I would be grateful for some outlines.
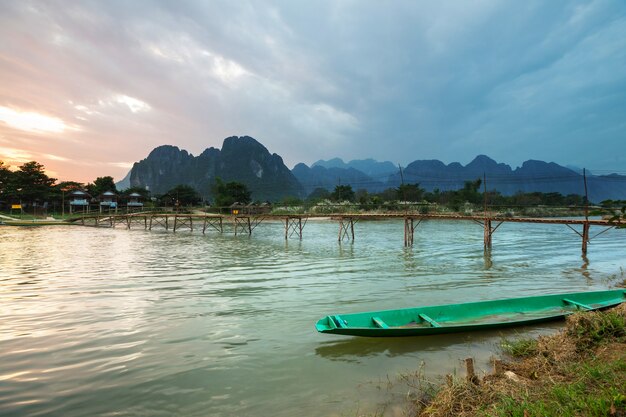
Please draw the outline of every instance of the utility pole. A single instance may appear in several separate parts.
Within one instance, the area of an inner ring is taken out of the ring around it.
[[[587,169],[583,168],[584,192],[585,190],[585,218],[588,222],[589,210],[589,205],[588,190],[587,183],[586,170]]]
[[[486,178],[486,174],[484,171],[483,176],[484,194],[484,216],[486,219],[487,215],[487,195]]]
[[[588,191],[586,174],[586,170],[587,169],[583,168],[583,175],[585,195],[585,219],[587,221],[583,224],[582,247],[582,251],[584,257],[587,253],[587,247],[589,239],[589,231],[590,227],[589,220],[589,206]]]

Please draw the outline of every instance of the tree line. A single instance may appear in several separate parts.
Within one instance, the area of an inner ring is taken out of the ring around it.
[[[0,160],[0,208],[6,208],[17,203],[23,207],[60,207],[67,195],[73,191],[79,190],[87,192],[91,197],[96,199],[105,192],[112,192],[123,198],[135,193],[140,195],[143,199],[156,205],[167,206],[187,206],[196,205],[202,203],[202,198],[196,189],[188,185],[181,184],[174,187],[163,194],[153,195],[143,187],[132,187],[123,191],[118,191],[112,176],[97,177],[93,182],[85,183],[73,181],[63,181],[59,182],[46,174],[44,166],[36,161],[27,162],[13,170]],[[245,185],[237,182],[227,182],[217,179],[212,188],[215,205],[222,206],[228,206],[236,202],[247,204],[251,202],[251,193]]]
[[[584,196],[573,194],[565,196],[556,192],[549,193],[533,192],[505,196],[496,191],[481,191],[482,179],[471,181],[466,181],[463,187],[457,190],[439,190],[427,191],[418,184],[404,184],[376,193],[371,193],[363,189],[355,190],[349,185],[337,185],[332,192],[323,188],[316,189],[304,199],[297,197],[287,197],[276,203],[286,206],[311,205],[323,201],[339,203],[347,202],[359,205],[361,209],[385,209],[392,210],[401,208],[402,203],[433,203],[447,207],[454,211],[458,211],[465,205],[481,206],[486,200],[490,208],[546,206],[553,207],[583,207],[586,203]],[[0,160],[0,205],[18,204],[39,206],[47,203],[59,207],[67,193],[76,190],[83,190],[95,198],[107,191],[111,191],[123,197],[133,193],[139,194],[147,201],[159,206],[191,206],[200,204],[204,201],[198,191],[189,185],[177,185],[163,194],[153,195],[145,188],[135,187],[118,192],[112,176],[99,177],[87,184],[71,181],[58,182],[46,174],[44,166],[34,161],[28,162],[12,170]],[[251,192],[245,184],[235,181],[225,182],[217,177],[211,188],[212,205],[218,207],[227,207],[235,203],[245,205],[252,202]],[[608,208],[625,204],[625,201],[606,201],[601,203]]]

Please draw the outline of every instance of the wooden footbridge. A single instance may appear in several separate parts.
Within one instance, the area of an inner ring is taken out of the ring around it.
[[[360,221],[367,220],[404,219],[404,246],[413,246],[415,232],[418,226],[426,220],[470,221],[482,226],[484,233],[484,248],[487,252],[492,246],[492,238],[497,229],[505,222],[565,225],[579,235],[582,241],[582,253],[586,256],[588,243],[593,239],[617,225],[606,220],[543,218],[525,218],[490,216],[476,216],[406,213],[384,214],[318,214],[304,215],[252,214],[236,215],[206,214],[162,213],[149,212],[114,215],[88,215],[73,219],[74,224],[96,227],[123,227],[127,229],[140,228],[147,230],[160,229],[176,231],[185,230],[190,231],[201,230],[204,235],[207,231],[222,233],[230,232],[236,235],[251,235],[254,229],[263,221],[281,222],[284,226],[284,239],[296,238],[302,239],[305,225],[310,218],[323,219],[331,219],[338,222],[338,241],[354,241],[355,237],[354,225]],[[601,231],[590,237],[591,226],[601,227]]]

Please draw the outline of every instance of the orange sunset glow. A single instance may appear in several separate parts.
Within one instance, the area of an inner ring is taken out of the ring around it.
[[[624,88],[626,40],[625,4],[612,1],[586,2],[542,8],[496,1],[458,7],[436,2],[355,8],[339,4],[278,4],[271,6],[214,2],[147,2],[141,7],[127,3],[26,1],[0,3],[0,146],[0,160],[14,168],[34,159],[59,180],[93,181],[98,176],[113,176],[118,182],[155,147],[170,143],[197,156],[208,147],[219,147],[226,136],[252,135],[291,166],[337,157],[347,160],[369,158],[403,164],[419,159],[466,163],[479,153],[515,167],[532,158],[609,173],[626,171],[626,156],[614,149],[622,147],[626,104]]]

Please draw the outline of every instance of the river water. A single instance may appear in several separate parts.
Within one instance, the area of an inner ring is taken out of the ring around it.
[[[281,223],[261,223],[250,237],[228,234],[69,227],[0,227],[0,416],[122,416],[353,416],[362,413],[399,414],[403,403],[395,387],[406,394],[402,376],[422,368],[424,378],[461,370],[460,359],[475,356],[479,369],[488,370],[488,360],[502,338],[556,331],[560,323],[495,332],[393,339],[370,339],[317,334],[314,321],[328,314],[574,291],[604,289],[624,279],[626,231],[613,229],[592,240],[587,260],[581,258],[580,237],[564,225],[503,224],[494,235],[492,255],[483,255],[482,228],[470,222],[424,221],[416,230],[414,248],[403,248],[403,222],[398,220],[356,223],[356,242],[337,243],[338,224],[330,221],[310,222],[305,226],[303,240],[285,240]]]

